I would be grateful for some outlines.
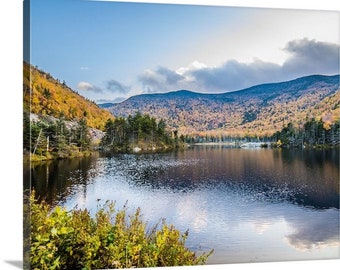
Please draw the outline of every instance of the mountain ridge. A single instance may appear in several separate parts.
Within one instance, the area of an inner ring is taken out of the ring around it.
[[[205,132],[209,133],[216,132],[232,135],[242,135],[249,133],[260,135],[268,135],[278,130],[290,121],[300,125],[308,118],[321,118],[331,122],[338,118],[340,108],[336,106],[339,102],[339,81],[340,75],[310,75],[279,83],[266,83],[235,91],[211,94],[194,92],[189,90],[178,90],[166,93],[157,93],[137,95],[107,108],[113,115],[125,117],[136,112],[147,113],[158,119],[164,119],[172,129],[177,129],[182,134],[192,134]],[[329,97],[328,103],[322,102]]]
[[[223,97],[229,95],[239,94],[244,92],[248,92],[254,89],[266,87],[275,86],[285,85],[293,83],[300,83],[306,80],[312,81],[311,80],[315,81],[322,79],[330,80],[335,79],[340,80],[340,75],[325,75],[317,74],[305,76],[290,80],[273,83],[265,83],[256,85],[242,89],[230,91],[219,93],[208,93],[192,91],[187,89],[183,89],[175,90],[163,93],[148,93],[137,95],[132,96],[125,100],[121,102],[117,103],[108,103],[98,104],[100,107],[104,104],[119,104],[136,97],[165,97],[177,95],[180,96],[196,96],[207,97],[205,96]]]

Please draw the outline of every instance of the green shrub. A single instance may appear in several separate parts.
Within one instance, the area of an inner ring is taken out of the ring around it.
[[[121,211],[116,211],[113,203],[109,202],[100,207],[93,218],[87,210],[76,209],[69,211],[58,206],[53,209],[45,202],[38,203],[33,192],[30,198],[31,216],[31,244],[30,257],[31,269],[77,269],[120,268],[193,265],[204,264],[211,252],[198,256],[184,246],[188,233],[181,234],[173,225],[168,225],[163,221],[159,230],[156,224],[151,230],[147,230],[139,209],[132,215],[128,215],[126,206]]]

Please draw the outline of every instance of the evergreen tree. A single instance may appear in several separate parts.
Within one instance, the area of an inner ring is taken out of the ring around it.
[[[280,141],[280,147],[300,147],[305,146],[309,147],[334,146],[339,145],[340,128],[339,127],[339,120],[331,125],[326,124],[321,120],[316,120],[313,118],[304,124],[302,128],[297,129],[290,123],[280,131],[273,134],[272,139],[277,142]]]
[[[79,150],[82,151],[89,149],[90,144],[89,129],[87,125],[86,119],[83,118],[78,121],[78,126],[76,129],[76,142],[77,146],[81,149]]]
[[[170,147],[174,143],[170,137],[166,132],[166,126],[163,120],[157,123],[155,118],[153,118],[148,115],[142,115],[138,112],[133,116],[129,115],[126,119],[120,117],[113,120],[109,119],[105,125],[105,134],[101,142],[101,147],[108,147],[114,150],[122,151],[126,151],[140,144],[144,145],[147,149],[153,149],[157,146],[162,147],[166,146]]]

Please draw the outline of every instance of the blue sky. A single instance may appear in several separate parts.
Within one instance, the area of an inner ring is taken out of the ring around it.
[[[181,89],[187,89],[200,92],[223,92],[241,89],[256,84],[287,80],[310,74],[339,74],[339,13],[332,11],[319,11],[201,6],[185,5],[163,5],[140,3],[109,2],[77,0],[31,0],[31,55],[30,62],[61,80],[65,80],[68,85],[81,94],[98,103],[120,101],[132,95],[144,93],[164,92]]]

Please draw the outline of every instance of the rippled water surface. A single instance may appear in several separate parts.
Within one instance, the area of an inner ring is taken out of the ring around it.
[[[339,258],[339,152],[334,150],[328,151],[285,151],[266,149],[253,150],[225,148],[221,146],[212,147],[196,146],[182,152],[159,154],[145,154],[137,155],[127,154],[103,156],[95,156],[79,159],[57,161],[36,165],[31,168],[32,185],[40,195],[47,199],[51,204],[60,204],[70,209],[76,206],[85,207],[95,212],[99,201],[115,200],[118,209],[127,202],[130,210],[141,207],[144,219],[152,226],[163,217],[182,231],[189,229],[188,247],[198,252],[214,249],[214,253],[207,263],[225,263]]]

